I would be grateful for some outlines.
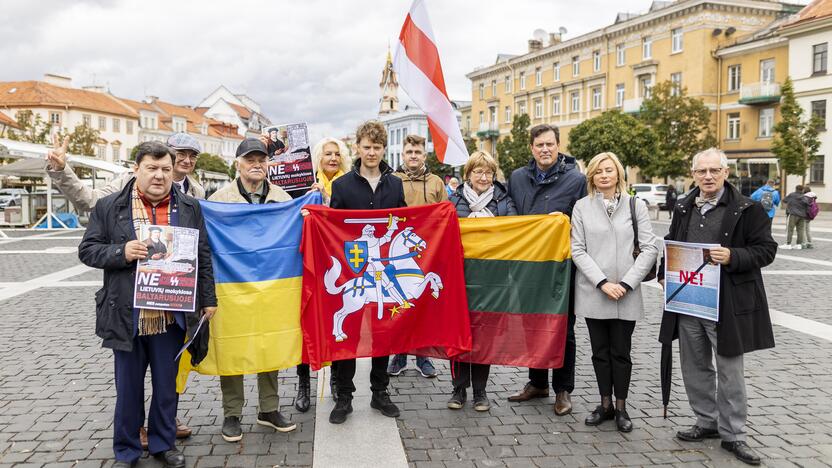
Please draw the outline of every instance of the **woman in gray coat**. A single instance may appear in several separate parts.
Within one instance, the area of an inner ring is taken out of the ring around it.
[[[576,278],[575,309],[577,316],[585,318],[591,341],[592,359],[602,403],[586,418],[585,423],[593,426],[614,418],[619,431],[630,432],[633,426],[626,411],[626,402],[632,367],[630,354],[632,334],[637,320],[643,317],[643,305],[640,284],[655,263],[658,255],[657,240],[653,233],[646,206],[638,199],[632,206],[626,190],[623,167],[614,153],[602,153],[595,156],[587,166],[588,195],[577,202],[573,210],[571,235],[572,259],[578,270]],[[634,259],[634,232],[630,207],[635,206],[640,254]],[[614,408],[612,402],[613,392],[616,398]]]

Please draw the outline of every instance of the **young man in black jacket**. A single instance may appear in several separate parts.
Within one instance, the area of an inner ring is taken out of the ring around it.
[[[368,121],[361,125],[356,132],[358,156],[351,171],[333,182],[330,207],[336,209],[387,209],[407,206],[405,201],[402,180],[394,175],[393,171],[383,159],[387,142],[387,133],[383,125],[377,121]],[[355,390],[353,379],[356,369],[356,359],[334,361],[333,370],[336,375],[338,393],[335,407],[328,418],[332,424],[340,424],[346,421],[347,415],[352,412],[352,395]],[[389,378],[386,372],[389,356],[372,357],[372,368],[370,376],[372,394],[371,407],[379,410],[387,417],[398,417],[400,413],[396,405],[391,401],[387,390]]]
[[[116,402],[114,418],[113,448],[116,460],[114,467],[125,468],[134,465],[142,454],[140,431],[144,423],[144,378],[149,364],[152,374],[152,398],[149,416],[148,434],[149,452],[169,467],[185,467],[185,455],[175,447],[177,402],[176,381],[179,361],[174,358],[185,340],[186,333],[192,336],[201,313],[210,318],[217,309],[210,249],[199,203],[172,186],[174,156],[168,147],[158,142],[145,142],[138,146],[134,171],[135,177],[120,192],[107,196],[96,203],[83,239],[79,247],[79,258],[86,265],[104,270],[104,287],[96,293],[96,333],[103,341],[102,346],[114,350]],[[148,258],[148,246],[136,237],[141,224],[180,226],[199,230],[196,314],[133,308],[136,260]],[[195,340],[200,349],[191,346],[192,363],[197,364],[207,353],[207,343]]]

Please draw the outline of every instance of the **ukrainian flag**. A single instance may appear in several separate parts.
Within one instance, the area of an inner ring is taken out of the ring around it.
[[[303,223],[300,210],[303,205],[321,203],[320,192],[313,192],[294,200],[281,203],[258,205],[200,201],[211,248],[218,306],[217,312],[210,322],[210,337],[208,354],[196,369],[192,369],[187,351],[181,358],[177,387],[180,392],[184,389],[190,370],[209,375],[244,375],[289,368],[301,363],[302,337],[300,322],[300,304],[302,284],[302,258],[299,251]]]

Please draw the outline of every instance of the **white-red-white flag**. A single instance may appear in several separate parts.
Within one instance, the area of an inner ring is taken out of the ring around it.
[[[469,156],[459,128],[459,124],[450,101],[447,95],[444,78],[435,39],[423,0],[414,0],[401,31],[393,65],[401,86],[418,107],[426,114],[434,145],[434,149],[438,159],[445,164],[456,166],[464,164]]]

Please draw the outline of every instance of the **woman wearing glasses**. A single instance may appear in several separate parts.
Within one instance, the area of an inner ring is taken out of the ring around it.
[[[486,152],[478,151],[471,155],[464,167],[464,184],[460,185],[450,196],[449,201],[453,203],[460,218],[471,218],[518,215],[516,209],[504,186],[494,178],[498,168],[493,157]],[[469,385],[473,387],[473,403],[475,411],[489,411],[490,405],[485,389],[489,373],[490,365],[452,361],[454,393],[446,405],[451,409],[461,409],[467,398],[466,390]]]

